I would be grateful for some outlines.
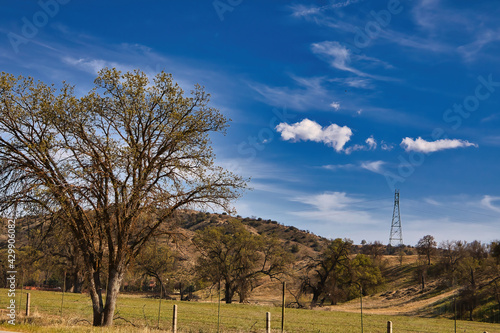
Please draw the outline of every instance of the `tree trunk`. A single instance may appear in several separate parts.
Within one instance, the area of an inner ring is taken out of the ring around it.
[[[102,326],[112,326],[116,305],[116,303],[120,288],[123,279],[125,268],[120,266],[118,269],[110,269],[108,280],[108,286],[106,296],[106,304],[104,308]]]
[[[92,301],[93,313],[93,326],[112,326],[116,303],[117,298],[126,268],[125,264],[121,263],[114,267],[109,267],[109,271],[106,295],[106,303],[104,306],[103,302],[102,293],[103,285],[100,278],[100,267],[95,268],[93,266],[91,270],[94,273],[90,275],[89,282],[90,296]]]
[[[226,283],[225,288],[225,300],[226,304],[230,304],[232,303],[232,299],[234,295],[234,291],[232,287],[231,287],[229,283]]]
[[[90,277],[90,296],[92,301],[93,313],[93,326],[102,326],[103,320],[103,308],[102,291],[100,278],[100,274],[99,270],[93,272]]]
[[[81,291],[81,282],[78,270],[76,270],[70,275],[72,276],[68,279],[69,285],[67,289],[67,291],[74,293],[80,293]]]
[[[311,303],[311,308],[315,307],[317,305],[319,298],[322,292],[319,288],[313,290],[313,297]]]

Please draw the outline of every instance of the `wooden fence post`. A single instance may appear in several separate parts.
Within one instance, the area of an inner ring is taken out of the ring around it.
[[[387,323],[387,333],[391,333],[393,332],[392,329],[392,323],[393,322],[389,321]]]
[[[271,333],[271,314],[270,312],[266,312],[266,333]]]
[[[173,309],[173,316],[172,327],[172,331],[173,333],[177,333],[177,305],[174,304]]]
[[[26,309],[26,316],[27,318],[30,314],[30,293],[27,293]]]
[[[286,283],[284,280],[283,284],[282,297],[282,310],[281,327],[281,331],[282,333],[284,332],[285,318],[285,297],[286,287]]]

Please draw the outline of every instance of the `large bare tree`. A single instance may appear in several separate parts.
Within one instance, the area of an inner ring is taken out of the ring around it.
[[[84,260],[93,308],[93,325],[98,326],[112,326],[117,296],[125,272],[132,258],[136,257],[143,247],[177,209],[199,205],[219,206],[230,211],[229,202],[238,197],[246,184],[242,178],[216,166],[209,136],[210,132],[224,132],[228,121],[218,110],[208,106],[209,96],[198,84],[189,96],[173,81],[171,75],[161,72],[151,80],[141,71],[123,73],[114,69],[102,69],[95,81],[95,88],[83,97],[75,96],[73,88],[65,83],[60,90],[30,78],[16,77],[5,73],[0,74],[0,209],[5,213],[17,203],[21,210],[27,206],[38,206],[56,219],[64,221],[67,230],[72,236]],[[107,285],[105,305],[100,291]]]

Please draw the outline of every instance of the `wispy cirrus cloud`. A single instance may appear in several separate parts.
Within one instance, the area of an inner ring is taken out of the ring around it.
[[[341,108],[339,102],[332,102],[333,95],[327,86],[327,80],[323,77],[312,77],[308,78],[291,75],[290,76],[294,84],[287,86],[273,86],[257,83],[248,83],[249,87],[259,94],[263,102],[276,107],[281,107],[285,105],[289,108],[298,111],[307,111],[312,109],[323,110],[329,110],[333,107],[335,109]]]
[[[360,77],[365,77],[364,81],[349,81],[355,85],[361,83],[366,87],[367,85],[366,78],[384,81],[389,81],[394,79],[388,77],[370,74],[353,67],[351,63],[353,59],[360,63],[369,63],[386,68],[392,68],[392,65],[386,62],[373,57],[369,57],[365,55],[360,55],[352,54],[351,50],[336,41],[325,41],[311,44],[311,51],[319,58],[326,62],[332,67],[336,69],[354,74]]]
[[[94,75],[98,73],[102,69],[106,67],[111,68],[116,68],[123,71],[129,71],[133,69],[133,67],[127,65],[112,61],[108,61],[103,59],[83,58],[77,58],[69,56],[64,56],[62,59],[63,63],[74,67],[78,69]]]
[[[296,4],[289,6],[292,12],[292,16],[299,17],[306,17],[319,14],[329,10],[341,8],[349,6],[365,0],[346,0],[339,2],[321,6],[315,5]]]
[[[325,165],[320,168],[332,171],[338,171],[342,170],[349,171],[359,171],[366,170],[375,173],[379,174],[383,174],[384,170],[383,166],[387,164],[386,162],[381,160],[375,161],[362,161],[355,164],[354,163],[342,164],[337,164]]]
[[[494,202],[499,201],[500,201],[500,197],[485,195],[481,201],[481,205],[489,209],[498,213],[500,213],[500,206],[495,205]]]
[[[361,164],[361,168],[365,169],[372,172],[379,174],[383,174],[384,170],[383,169],[384,164],[386,164],[386,162],[379,160],[378,161],[368,162],[364,162]]]
[[[350,170],[357,169],[358,167],[357,165],[350,163],[348,164],[339,164],[333,165],[335,164],[321,166],[322,169],[331,170],[331,171],[344,170]]]
[[[336,124],[332,124],[326,127],[323,127],[316,122],[306,118],[300,122],[292,124],[281,123],[276,126],[276,130],[281,133],[281,137],[285,140],[296,141],[307,141],[320,142],[334,148],[337,152],[341,152],[344,148],[345,144],[349,141],[353,133],[349,127],[345,126],[340,126]]]
[[[458,52],[462,55],[465,60],[470,62],[476,60],[478,55],[481,54],[481,50],[487,45],[494,42],[500,41],[500,30],[492,30],[488,29],[477,33],[477,34],[473,41],[467,44],[462,45],[457,48]]]
[[[435,141],[427,141],[419,137],[415,139],[407,137],[402,140],[401,145],[407,152],[412,151],[420,152],[425,153],[429,153],[449,149],[461,148],[466,147],[478,147],[478,145],[470,142],[466,140],[454,139],[443,139]]]

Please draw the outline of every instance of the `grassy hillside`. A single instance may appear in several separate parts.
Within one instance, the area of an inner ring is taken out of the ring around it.
[[[77,294],[65,294],[62,315],[61,310],[62,293],[39,291],[31,291],[33,315],[29,318],[20,315],[17,320],[16,331],[27,332],[147,332],[155,331],[170,332],[173,305],[178,304],[178,332],[196,332],[205,333],[217,331],[218,315],[218,303],[161,301],[155,299],[130,295],[122,295],[118,301],[114,329],[92,329],[87,322],[91,320],[90,301],[87,295]],[[351,333],[360,332],[361,326],[359,310],[355,313],[331,311],[323,308],[314,310],[287,309],[285,313],[285,332],[310,333],[326,332],[335,333]],[[220,332],[265,332],[265,313],[270,311],[273,332],[279,332],[281,324],[281,311],[280,307],[234,304],[221,304],[220,317]],[[364,314],[363,319],[364,332],[384,332],[388,321],[392,321],[394,332],[407,333],[413,332],[430,333],[452,332],[454,327],[453,321],[442,319],[433,319],[403,316]],[[458,321],[457,332],[500,332],[499,324]],[[12,329],[2,316],[1,327]],[[0,308],[6,308],[6,298],[0,298]],[[0,289],[0,294],[5,294],[6,290]]]
[[[371,257],[381,269],[385,282],[363,300],[365,313],[376,315],[404,315],[439,318],[453,318],[455,302],[460,292],[459,288],[453,285],[438,272],[439,265],[431,265],[423,289],[419,279],[420,259],[413,248],[405,248],[401,257],[392,249],[382,245],[367,244],[354,246],[353,253],[362,252]],[[226,214],[214,214],[188,210],[180,212],[170,227],[170,232],[158,237],[154,242],[170,244],[182,253],[182,259],[191,269],[198,252],[190,241],[196,232],[205,228],[224,224],[233,219],[241,221],[249,231],[255,234],[277,237],[282,243],[284,248],[294,256],[295,262],[289,273],[296,274],[302,265],[304,256],[316,256],[329,244],[330,240],[291,226],[286,226],[275,221],[254,218],[232,217]],[[42,252],[31,252],[17,262],[21,269],[28,267],[30,276],[24,282],[39,285],[45,284],[50,280],[54,284],[62,287],[63,266],[57,262],[61,258],[54,258],[55,264],[47,259],[42,247]],[[482,297],[474,309],[473,314],[475,320],[500,322],[500,312],[494,295],[490,293],[492,277],[490,273],[477,276],[478,294]],[[267,307],[273,307],[281,304],[281,282],[263,278],[255,288],[248,300],[250,304],[257,304]],[[17,220],[17,239],[22,248],[34,247],[38,246],[39,237],[48,226],[43,224],[36,218]],[[359,312],[359,298],[349,302],[332,306],[326,305],[320,309],[347,312]],[[194,293],[201,301],[212,301],[218,297],[209,285],[198,284]],[[151,279],[139,274],[128,274],[125,283],[132,285],[136,280],[139,286],[147,280],[148,284]],[[293,301],[296,286],[290,277],[286,296],[289,304]],[[152,285],[146,287],[139,297],[158,294],[160,287]],[[179,290],[182,286],[175,286],[170,297],[180,299]],[[5,248],[5,233],[1,234],[0,245]],[[302,299],[306,302],[310,300],[310,295],[304,295]],[[467,318],[458,303],[462,318]],[[36,264],[29,264],[29,260],[36,260]],[[32,253],[36,254],[39,258],[35,258]],[[5,260],[3,254],[1,260]]]

